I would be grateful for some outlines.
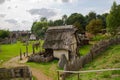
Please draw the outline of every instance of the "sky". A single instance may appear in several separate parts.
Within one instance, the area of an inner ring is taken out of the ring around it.
[[[54,20],[59,19],[65,14],[69,16],[70,14],[75,13],[80,13],[84,15],[86,15],[91,11],[93,11],[97,13],[98,14],[109,13],[111,7],[113,3],[113,1],[116,1],[118,5],[119,3],[120,5],[120,0],[0,0],[0,29],[4,29],[12,31],[23,30],[30,30],[33,22],[37,20],[40,20],[41,17],[45,17],[49,20]]]

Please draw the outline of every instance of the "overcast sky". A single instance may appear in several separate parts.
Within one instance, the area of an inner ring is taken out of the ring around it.
[[[42,17],[45,17],[50,20],[51,19],[53,20],[61,18],[61,16],[65,14],[70,15],[72,13],[77,13],[75,12],[82,13],[84,15],[88,14],[90,11],[94,11],[98,14],[103,14],[101,13],[109,12],[110,9],[112,5],[113,1],[116,1],[118,5],[119,3],[120,5],[120,0],[4,0],[0,0],[0,29],[18,30],[30,30],[31,26],[33,22],[33,21],[38,20]]]

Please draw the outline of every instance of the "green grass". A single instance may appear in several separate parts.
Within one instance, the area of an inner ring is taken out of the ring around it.
[[[80,55],[82,56],[89,53],[90,49],[92,45],[93,44],[88,44],[90,45],[85,45],[80,48],[79,51]]]
[[[98,41],[106,39],[109,39],[110,37],[111,36],[100,34],[97,35],[92,38],[92,41]]]
[[[21,47],[22,53],[26,52],[26,48],[25,44],[21,43],[22,42],[18,42],[15,44],[7,44],[1,45],[0,59],[0,65],[4,62],[12,58],[12,57],[19,56],[20,50]],[[33,41],[30,41],[30,44],[28,46],[28,52],[31,53],[32,53],[32,47]],[[43,44],[43,41],[40,42]],[[37,49],[36,52],[38,51]],[[40,50],[41,50],[41,49],[40,48]]]
[[[37,80],[33,75],[32,80]]]
[[[90,63],[86,65],[85,66],[82,70],[93,70],[98,69],[113,68],[120,68],[120,45],[115,45],[110,47],[104,52],[101,53],[103,54],[99,56]],[[90,73],[86,73],[80,74],[80,80],[120,80],[120,71],[110,71],[106,72],[102,72]],[[67,80],[77,80],[77,76],[75,75],[73,75],[69,77],[68,76]]]
[[[57,64],[58,62],[58,60],[56,60],[46,63],[37,63],[31,62],[25,63],[28,65],[39,70],[45,74],[46,75],[50,77],[54,80],[58,79],[57,78],[56,70],[58,70]]]
[[[18,56],[19,56],[20,48],[22,49],[22,52],[25,52],[25,46],[22,46],[24,45],[19,42],[15,43],[17,44],[6,44],[1,46],[1,48],[0,59],[1,63],[6,61],[13,57]],[[30,45],[29,48],[31,47]],[[30,49],[29,52],[31,51]]]

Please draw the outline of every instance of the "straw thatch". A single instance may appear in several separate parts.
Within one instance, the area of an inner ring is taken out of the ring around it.
[[[47,33],[46,31],[45,42],[43,46],[45,49],[49,49],[60,50],[60,49],[71,50],[71,45],[75,43],[77,43],[73,40],[75,36],[75,33],[77,29],[70,25],[66,26],[64,26],[52,27],[48,28]]]

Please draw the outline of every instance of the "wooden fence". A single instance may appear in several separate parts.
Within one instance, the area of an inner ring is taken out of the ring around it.
[[[77,71],[84,67],[84,65],[88,64],[90,62],[97,56],[101,55],[102,53],[101,52],[105,51],[109,46],[117,44],[120,44],[120,36],[118,36],[107,40],[103,40],[99,42],[96,44],[94,44],[90,50],[90,52],[85,55],[80,57],[76,57],[72,59],[72,61],[67,62],[64,66],[64,71]],[[64,77],[63,75],[64,79],[67,75],[70,75],[68,73],[64,73]]]
[[[84,73],[97,72],[102,72],[109,71],[120,70],[120,68],[114,68],[110,69],[103,69],[95,70],[91,70],[79,71],[67,71],[61,70],[57,70],[58,78],[58,80],[60,80],[60,73],[64,73],[77,74],[78,76],[78,80],[80,80],[80,76],[79,75],[80,73]]]

